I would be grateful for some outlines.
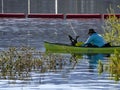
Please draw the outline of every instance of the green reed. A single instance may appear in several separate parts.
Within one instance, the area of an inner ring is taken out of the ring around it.
[[[100,61],[99,60],[98,66],[98,70],[99,74],[102,74],[104,72],[108,72],[110,76],[110,79],[117,81],[119,81],[120,79],[120,53],[116,50],[115,49],[114,54],[111,55],[108,60],[108,63],[104,64]]]
[[[116,17],[116,16],[113,9],[110,7],[110,9],[108,11],[109,15],[104,21],[103,30],[104,28],[104,34],[103,35],[107,42],[110,42],[112,46],[113,44],[113,46],[116,45],[120,45],[120,18]]]
[[[21,77],[21,76],[24,72],[24,75],[31,71],[33,67],[33,65],[36,61],[37,62],[35,58],[33,58],[33,54],[31,54],[35,51],[31,48],[29,48],[23,47],[18,49],[14,47],[13,47],[11,48],[10,48],[6,51],[2,51],[0,54],[0,62],[1,76],[5,76],[4,78],[9,75],[9,76],[13,76],[15,75],[19,77]],[[42,63],[40,59],[39,58],[39,63]]]
[[[112,56],[111,55],[108,65],[108,71],[111,75],[112,78],[113,76],[115,81],[119,81],[120,79],[120,54],[116,49],[114,53]]]
[[[40,51],[33,48],[27,47],[15,48],[17,47],[12,47],[7,50],[0,52],[0,78],[9,79],[23,79],[27,77],[30,77],[30,73],[32,72],[36,72],[41,74],[42,73],[49,72],[53,71],[51,72],[56,72],[62,70],[67,63],[66,61],[69,61],[70,58],[66,56],[65,58],[65,56],[53,54],[40,52]],[[69,62],[72,63],[72,61]]]
[[[117,18],[115,15],[114,10],[110,7],[109,11],[108,9],[109,16],[105,19],[103,28],[104,30],[104,35],[103,33],[105,40],[106,38],[106,41],[111,43],[111,45],[116,46],[116,45],[120,46],[120,18]],[[110,74],[110,78],[116,80],[114,81],[119,81],[120,79],[120,51],[119,53],[116,49],[114,52],[115,53],[111,55],[108,61],[108,64],[104,64],[100,61],[99,60],[98,67],[98,71],[100,74],[105,71],[109,73]],[[117,7],[120,8],[119,4]]]

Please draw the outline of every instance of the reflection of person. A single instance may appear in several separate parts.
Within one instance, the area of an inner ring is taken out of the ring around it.
[[[89,60],[89,68],[90,70],[88,71],[92,72],[94,68],[96,68],[98,64],[99,59],[100,60],[104,60],[104,55],[102,54],[95,54],[93,55],[87,55]]]
[[[99,34],[94,31],[94,29],[89,29],[88,35],[89,34],[90,35],[86,41],[83,46],[88,47],[101,47],[105,45],[106,43],[103,37]]]

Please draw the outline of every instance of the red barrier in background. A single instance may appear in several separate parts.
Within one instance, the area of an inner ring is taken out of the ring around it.
[[[63,14],[62,14],[28,14],[28,18],[62,18],[63,20],[64,16]]]
[[[30,18],[54,18],[69,19],[74,19],[85,18],[83,19],[92,18],[99,18],[97,19],[105,18],[105,19],[109,16],[111,15],[109,14],[45,14],[47,13],[43,14],[38,13],[34,14],[36,13],[27,14],[29,15],[22,13],[1,13],[0,16],[0,18],[27,18],[25,17]],[[114,15],[118,18],[120,18],[120,14],[116,14]],[[113,15],[115,14],[110,14]]]
[[[81,18],[102,18],[101,14],[66,14],[66,19]]]
[[[0,16],[0,18],[25,18],[27,16],[23,13],[1,13]]]
[[[70,19],[79,18],[99,18],[97,19],[105,18],[105,19],[109,16],[113,16],[114,15],[118,18],[120,18],[120,14],[66,14],[66,19]]]

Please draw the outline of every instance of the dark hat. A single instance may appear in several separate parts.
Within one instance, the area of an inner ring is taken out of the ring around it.
[[[89,29],[89,30],[88,34],[93,33],[97,33],[93,30],[95,29]]]

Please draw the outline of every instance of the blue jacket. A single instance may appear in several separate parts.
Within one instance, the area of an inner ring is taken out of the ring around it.
[[[90,36],[89,37],[85,43],[85,44],[90,43],[99,47],[101,47],[106,43],[102,36],[101,35],[97,33],[94,33]]]

